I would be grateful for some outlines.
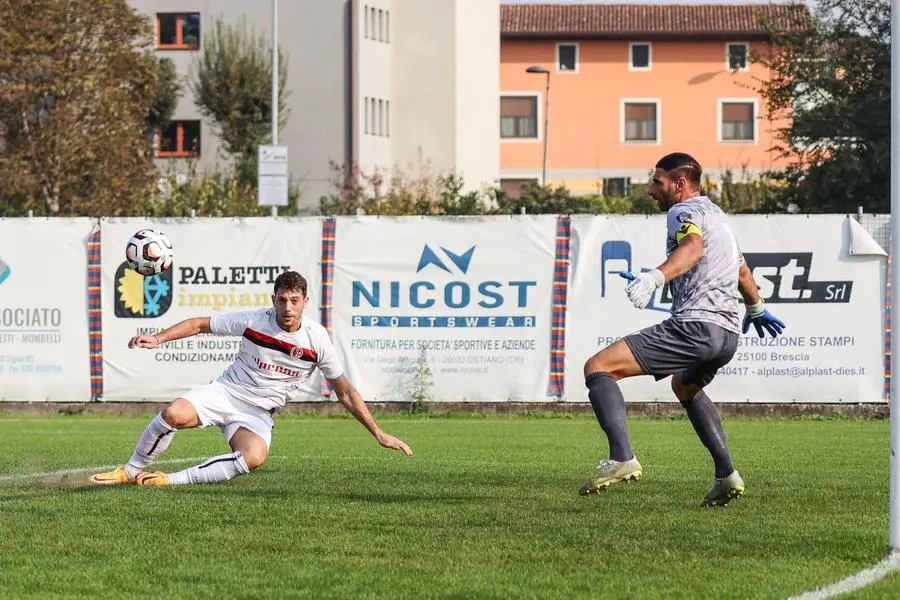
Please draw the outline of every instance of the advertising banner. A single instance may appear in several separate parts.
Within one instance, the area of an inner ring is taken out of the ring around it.
[[[434,401],[546,401],[548,388],[551,310],[556,216],[494,218],[350,217],[337,220],[335,249],[334,331],[341,357],[351,380],[367,399],[382,401],[410,401],[415,394]]]
[[[284,270],[296,270],[307,279],[310,299],[304,315],[316,321],[320,321],[321,259],[321,219],[223,218],[167,219],[113,218],[101,220],[102,300],[103,311],[104,401],[168,401],[190,388],[213,380],[232,362],[240,346],[241,338],[203,335],[167,343],[153,350],[127,348],[127,342],[135,335],[151,335],[184,319],[271,306],[274,280]],[[125,260],[125,246],[132,233],[143,228],[155,229],[166,234],[174,248],[174,266],[159,276],[144,277],[129,268]],[[319,399],[320,380],[315,376],[294,399]]]
[[[754,328],[741,335],[737,352],[729,365],[722,368],[708,390],[713,400],[724,402],[772,402],[849,403],[882,401],[884,355],[883,288],[885,260],[882,252],[849,254],[851,227],[848,218],[840,215],[796,215],[762,216],[738,215],[728,219],[769,310],[787,325],[782,336],[759,339]],[[624,294],[627,281],[618,276],[619,271],[655,268],[665,260],[666,219],[663,215],[648,217],[577,216],[572,218],[572,261],[568,305],[566,363],[566,398],[571,401],[588,401],[582,372],[584,361],[598,350],[625,335],[667,318],[671,302],[667,287],[656,294],[646,310],[635,309]],[[676,401],[668,379],[656,383],[652,377],[637,377],[620,382],[627,401]],[[739,311],[742,320],[745,312],[743,302]]]
[[[91,398],[90,383],[87,289],[87,240],[95,222],[87,218],[63,219],[24,218],[20,219],[0,219],[0,401],[88,402]]]

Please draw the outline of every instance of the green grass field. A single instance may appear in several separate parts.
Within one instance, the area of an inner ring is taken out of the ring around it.
[[[606,448],[595,420],[588,416],[427,417],[383,415],[379,420],[384,429],[405,439],[416,453],[411,457],[381,449],[359,424],[345,417],[284,417],[277,419],[271,458],[259,471],[224,484],[147,489],[134,487],[102,488],[86,486],[87,473],[36,477],[28,474],[117,463],[126,460],[149,417],[76,416],[44,417],[0,417],[0,597],[331,598],[785,598],[838,581],[884,559],[888,549],[889,422],[850,419],[726,420],[734,460],[747,483],[747,495],[721,510],[696,507],[711,483],[711,462],[686,419],[630,419],[634,448],[644,467],[644,480],[589,497],[578,496],[577,488]],[[163,460],[206,457],[227,451],[219,430],[179,431]],[[900,598],[900,571],[847,598]],[[160,467],[170,472],[192,464],[180,461]]]

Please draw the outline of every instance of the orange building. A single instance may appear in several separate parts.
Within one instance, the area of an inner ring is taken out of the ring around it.
[[[524,180],[541,181],[546,167],[546,184],[562,184],[575,193],[624,192],[631,183],[646,183],[655,161],[668,152],[683,151],[694,155],[714,181],[726,170],[755,174],[781,165],[772,150],[773,130],[785,124],[771,119],[757,90],[768,74],[765,68],[750,61],[750,52],[770,53],[772,44],[759,18],[774,19],[783,27],[801,15],[802,8],[780,5],[567,5],[535,4],[501,6],[501,184],[513,194]]]

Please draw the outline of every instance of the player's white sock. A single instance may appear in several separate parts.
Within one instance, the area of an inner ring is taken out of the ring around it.
[[[163,420],[161,413],[158,413],[145,429],[136,446],[131,458],[125,466],[125,470],[132,479],[168,447],[176,430]]]
[[[180,484],[195,484],[223,482],[243,474],[248,474],[250,470],[241,452],[232,453],[211,458],[201,464],[169,475],[168,479],[169,485]]]

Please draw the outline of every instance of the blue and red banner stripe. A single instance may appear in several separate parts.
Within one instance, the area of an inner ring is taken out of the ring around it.
[[[102,340],[102,308],[101,285],[102,276],[101,263],[101,232],[98,224],[95,230],[89,235],[87,243],[87,286],[90,378],[91,396],[94,401],[101,400],[103,393],[103,363]]]
[[[565,335],[567,292],[570,257],[570,243],[571,221],[569,216],[560,216],[557,220],[551,317],[550,369],[548,391],[548,396],[562,397],[564,393],[565,347]]]
[[[321,322],[333,340],[332,320],[333,300],[334,268],[336,232],[336,218],[328,217],[323,220],[322,226],[321,261],[322,295],[321,306]],[[332,389],[323,375],[321,390],[323,396],[329,397]]]

